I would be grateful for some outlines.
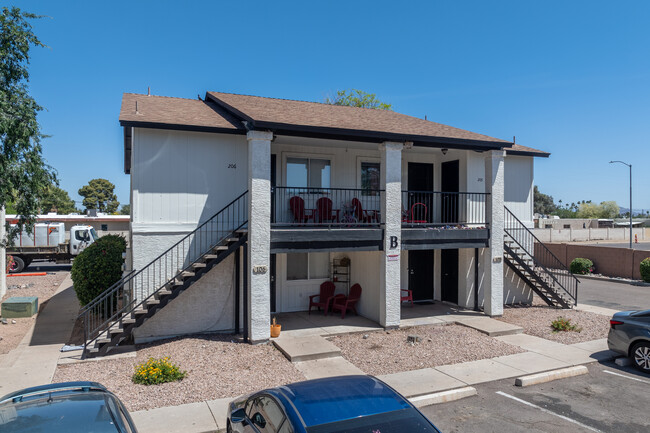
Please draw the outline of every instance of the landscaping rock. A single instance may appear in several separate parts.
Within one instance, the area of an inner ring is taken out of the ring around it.
[[[408,335],[407,338],[407,342],[412,343],[417,343],[421,342],[422,338],[420,336],[414,335]]]

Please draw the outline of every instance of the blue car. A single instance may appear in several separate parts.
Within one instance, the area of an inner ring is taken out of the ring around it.
[[[305,381],[260,391],[241,399],[231,402],[227,425],[228,433],[236,432],[243,433],[351,433],[439,433],[438,429],[407,400],[386,384],[372,376],[344,376]]]
[[[57,433],[136,433],[136,429],[128,412],[118,398],[99,383],[82,381],[51,384],[24,389],[7,395],[0,399],[0,433],[34,433],[38,432]]]

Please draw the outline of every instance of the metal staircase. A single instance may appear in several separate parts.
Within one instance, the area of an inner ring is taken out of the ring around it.
[[[91,357],[104,355],[112,348],[129,339],[134,329],[138,327],[186,290],[195,282],[247,242],[248,195],[246,191],[194,230],[140,270],[130,272],[82,309],[79,316],[83,319],[85,345],[83,357]]]
[[[504,258],[507,265],[538,295],[549,305],[560,308],[571,308],[577,304],[577,293],[579,281],[569,270],[506,206],[505,209],[504,232]]]

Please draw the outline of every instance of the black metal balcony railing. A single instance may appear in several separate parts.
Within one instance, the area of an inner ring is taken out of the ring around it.
[[[335,188],[291,187],[277,186],[272,189],[272,202],[271,223],[275,226],[293,226],[360,227],[379,226],[381,222],[380,210],[383,191],[367,189]]]
[[[402,198],[402,221],[405,226],[415,226],[428,225],[432,226],[461,225],[487,226],[486,205],[487,193],[449,192],[403,191]]]
[[[320,226],[331,227],[360,227],[379,226],[382,221],[380,209],[384,194],[382,190],[338,188],[288,187],[278,186],[272,189],[271,222],[275,227],[285,226],[300,227]],[[486,207],[487,193],[406,191],[402,191],[402,224],[408,227],[458,225],[487,226]]]

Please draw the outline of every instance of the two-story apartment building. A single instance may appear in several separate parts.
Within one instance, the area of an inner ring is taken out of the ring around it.
[[[119,120],[124,129],[125,171],[131,178],[131,218],[132,272],[121,284],[120,293],[128,293],[128,306],[138,309],[118,325],[141,341],[186,333],[243,330],[251,342],[268,341],[271,313],[308,310],[309,296],[317,294],[322,281],[334,280],[340,293],[346,294],[351,282],[363,286],[358,313],[388,328],[400,326],[401,289],[411,289],[415,302],[442,301],[469,308],[481,308],[490,316],[502,315],[503,303],[530,302],[533,293],[520,271],[509,272],[504,262],[504,224],[506,212],[524,228],[533,226],[533,158],[550,154],[480,134],[389,111],[212,92],[196,100],[125,93]],[[349,258],[349,266],[341,272],[338,265],[343,257]],[[112,320],[120,320],[128,308],[117,311]],[[109,336],[104,341],[117,341],[124,336]]]

